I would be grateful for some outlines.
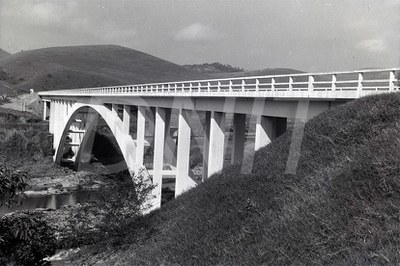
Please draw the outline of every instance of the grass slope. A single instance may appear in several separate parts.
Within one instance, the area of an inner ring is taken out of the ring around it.
[[[199,76],[199,74],[180,66],[153,56],[131,49],[120,46],[112,45],[92,45],[90,46],[81,46],[55,47],[26,51],[7,56],[4,60],[0,61],[0,68],[3,68],[7,73],[7,77],[6,82],[18,90],[27,91],[32,88],[37,91],[42,90],[48,90],[100,86],[124,84],[146,83],[150,82],[180,80],[191,79]]]
[[[252,174],[242,175],[238,166],[232,166],[171,202],[161,209],[134,223],[117,239],[107,239],[78,259],[80,263],[94,263],[101,260],[107,265],[240,265],[375,265],[400,263],[400,140],[400,93],[362,98],[323,113],[306,123],[296,175],[285,174],[286,164],[293,135],[289,132],[256,153]]]

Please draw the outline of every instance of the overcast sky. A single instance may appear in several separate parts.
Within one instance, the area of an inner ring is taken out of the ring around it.
[[[219,62],[241,67],[250,70],[263,68],[286,67],[309,71],[324,71],[347,70],[371,67],[392,67],[399,66],[400,58],[400,0],[394,0],[285,0],[261,0],[251,1],[229,0],[224,1],[208,0],[197,1],[191,0],[148,0],[144,1],[132,0],[52,0],[0,0],[0,48],[13,53],[24,50],[55,46],[90,44],[117,44],[145,52],[179,64],[186,64]]]

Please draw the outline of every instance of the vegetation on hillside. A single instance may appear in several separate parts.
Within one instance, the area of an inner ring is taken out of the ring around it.
[[[362,98],[323,113],[306,123],[296,174],[285,173],[292,138],[297,137],[288,132],[255,154],[253,173],[246,175],[240,174],[240,165],[232,166],[169,203],[159,210],[147,216],[140,222],[131,223],[131,231],[117,239],[105,239],[77,259],[81,263],[94,263],[100,259],[107,264],[146,265],[162,264],[167,265],[259,265],[263,264],[286,265],[376,265],[400,263],[398,252],[400,244],[399,214],[400,210],[400,94],[387,94]],[[120,243],[119,247],[111,247],[110,243]]]
[[[238,67],[234,67],[228,64],[222,64],[218,62],[213,63],[196,64],[190,65],[185,65],[182,67],[200,72],[221,73],[219,72],[224,73],[241,72],[246,71],[242,68]]]
[[[200,78],[199,73],[175,64],[136,50],[116,45],[89,45],[85,46],[74,46],[46,48],[21,52],[10,55],[0,61],[0,68],[4,85],[0,84],[0,96],[2,93],[2,88],[6,85],[10,86],[18,91],[26,92],[33,88],[36,91],[100,86],[130,84],[180,80]]]

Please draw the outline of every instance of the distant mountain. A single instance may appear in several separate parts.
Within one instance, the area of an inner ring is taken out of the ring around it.
[[[2,49],[0,49],[0,61],[4,59],[5,58],[11,54],[7,52]]]
[[[181,66],[173,63],[136,50],[116,45],[89,45],[87,46],[76,46],[56,47],[25,51],[14,54],[8,54],[0,62],[0,94],[17,94],[27,92],[31,89],[36,91],[66,89],[131,84],[215,78],[273,74],[296,73],[301,71],[290,69],[269,69],[257,71],[244,71],[240,68],[218,63],[187,66]]]
[[[132,84],[167,81],[194,79],[201,78],[202,74],[185,68],[176,64],[161,59],[132,49],[114,45],[95,45],[91,46],[81,46],[57,47],[40,49],[20,52],[6,57],[0,63],[0,80],[11,86],[18,92],[26,92],[30,89],[37,91],[113,85]],[[4,85],[0,89],[0,95],[4,89]]]

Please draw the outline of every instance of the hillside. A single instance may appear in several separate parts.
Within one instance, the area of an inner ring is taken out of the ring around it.
[[[181,66],[133,49],[114,45],[89,45],[83,46],[54,47],[20,52],[15,54],[5,56],[0,62],[0,95],[6,94],[10,95],[24,93],[32,89],[36,91],[66,89],[115,85],[149,83],[154,82],[187,80],[225,77],[229,77],[270,74],[296,73],[300,71],[289,69],[270,69],[258,71],[238,71],[243,69],[217,63],[211,64]]]
[[[0,61],[4,59],[5,58],[11,54],[7,52],[2,49],[0,49]]]
[[[131,84],[150,82],[180,80],[198,78],[199,74],[172,63],[150,55],[131,49],[114,45],[95,45],[91,46],[78,46],[46,48],[21,52],[8,56],[0,62],[0,67],[6,74],[3,80],[19,92],[24,91],[26,92],[33,88],[36,91],[112,85]]]
[[[87,249],[73,263],[94,263],[101,261],[106,265],[281,265],[366,265],[399,264],[400,232],[399,221],[400,207],[400,93],[361,98],[323,113],[306,123],[298,166],[295,175],[285,173],[292,134],[288,132],[255,154],[252,174],[242,175],[238,166],[226,168],[222,174],[214,176],[196,188],[185,193],[159,210],[133,223],[119,239],[104,238],[104,242]]]

